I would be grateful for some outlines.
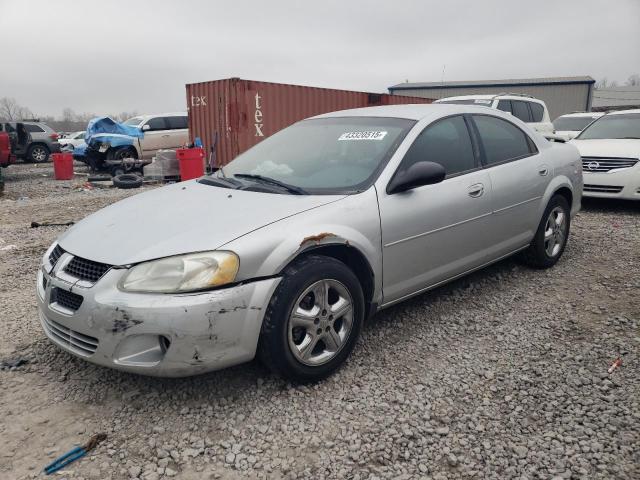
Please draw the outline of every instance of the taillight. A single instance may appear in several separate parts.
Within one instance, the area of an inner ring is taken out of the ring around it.
[[[59,136],[57,133],[53,133],[49,135],[50,138],[55,141],[58,140]]]

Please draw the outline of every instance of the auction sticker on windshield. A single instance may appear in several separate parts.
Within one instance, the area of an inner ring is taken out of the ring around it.
[[[339,137],[338,141],[344,141],[351,140],[349,141],[368,140],[381,140],[385,137],[388,132],[386,131],[360,131],[356,132],[345,132]]]

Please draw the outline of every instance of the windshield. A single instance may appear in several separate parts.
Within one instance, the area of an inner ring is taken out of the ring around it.
[[[141,117],[134,117],[129,119],[124,122],[125,125],[136,126],[140,124],[142,122],[143,118]]]
[[[622,139],[627,138],[640,139],[640,113],[635,114],[616,114],[606,115],[601,117],[586,128],[577,138],[581,140],[592,139]]]
[[[352,193],[367,188],[377,176],[415,121],[404,119],[369,117],[347,117],[305,120],[291,126],[262,141],[224,167],[223,171],[212,174],[218,178],[238,176],[237,180],[252,181],[248,176],[260,175],[294,187],[298,187],[309,193],[321,194]]]
[[[449,104],[453,104],[474,105],[486,106],[490,107],[492,103],[492,99],[460,99],[458,100],[445,100],[439,101],[436,103]]]
[[[597,117],[585,116],[578,117],[560,117],[556,118],[553,122],[554,128],[557,131],[581,131],[588,125]]]

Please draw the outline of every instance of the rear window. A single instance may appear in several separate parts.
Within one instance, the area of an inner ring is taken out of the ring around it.
[[[40,127],[40,126],[32,124],[26,124],[25,122],[24,126],[26,130],[27,131],[31,133],[38,133],[46,131]]]
[[[168,124],[169,129],[188,129],[188,123],[187,116],[173,116],[171,117],[165,117]]]

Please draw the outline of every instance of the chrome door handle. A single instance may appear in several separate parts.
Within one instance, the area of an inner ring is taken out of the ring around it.
[[[164,134],[166,135],[162,135],[162,138],[167,138],[171,136],[168,134]]]
[[[468,187],[468,195],[475,198],[475,197],[479,197],[483,195],[484,191],[484,185],[481,183],[477,183],[479,184],[475,184]]]
[[[539,167],[538,173],[542,176],[546,176],[547,175],[549,171],[547,167],[545,166],[541,166],[543,167]]]

